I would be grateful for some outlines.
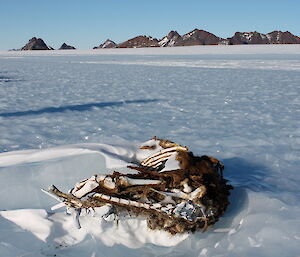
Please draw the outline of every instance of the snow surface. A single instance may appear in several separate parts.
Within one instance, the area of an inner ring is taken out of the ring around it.
[[[300,256],[300,196],[299,192],[300,140],[300,45],[260,45],[256,46],[211,46],[145,49],[111,49],[84,51],[64,51],[0,52],[0,253],[0,257],[25,256],[250,256]],[[128,218],[118,222],[101,220],[98,216],[92,218],[82,217],[80,230],[75,227],[73,219],[62,210],[50,211],[50,207],[57,203],[39,190],[53,184],[65,192],[77,182],[92,175],[109,173],[116,169],[128,173],[126,165],[138,158],[136,151],[138,145],[155,135],[185,145],[197,155],[205,154],[214,156],[225,163],[224,174],[235,187],[230,198],[231,204],[224,215],[209,232],[183,235],[173,237],[162,231],[149,231],[144,219]]]

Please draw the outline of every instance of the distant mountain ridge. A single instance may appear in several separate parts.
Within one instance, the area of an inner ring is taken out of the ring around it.
[[[254,44],[300,44],[300,37],[297,36],[288,31],[283,32],[281,31],[275,31],[265,34],[254,31],[255,32],[237,32],[231,37],[224,39],[204,30],[194,29],[194,30],[181,36],[177,31],[170,31],[166,36],[161,39],[157,39],[150,36],[143,35],[137,36],[126,41],[117,44],[113,40],[108,39],[103,43],[92,49],[119,48],[133,48],[156,47],[167,47],[184,46],[207,45],[231,45]],[[46,45],[44,41],[40,38],[33,37],[25,46],[19,50],[52,50],[54,49]],[[61,50],[70,49],[75,49],[75,48],[64,43],[60,48]]]
[[[253,32],[236,32],[233,36],[226,39],[217,36],[209,32],[204,30],[195,29],[188,33],[181,36],[177,31],[170,31],[166,36],[161,39],[157,39],[150,36],[141,35],[130,39],[121,43],[112,45],[104,48],[132,48],[155,47],[166,47],[183,46],[206,45],[230,45],[253,44],[300,44],[300,37],[294,35],[288,31],[284,32],[280,31],[275,31],[265,34],[260,33],[255,31]]]

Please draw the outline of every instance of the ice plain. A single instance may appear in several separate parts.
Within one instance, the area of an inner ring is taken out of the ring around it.
[[[125,49],[86,51],[22,52],[0,52],[0,59],[0,235],[0,256],[209,256],[300,256],[300,224],[299,166],[300,162],[300,47],[296,45],[224,46],[157,49]],[[172,237],[158,231],[148,231],[142,219],[130,219],[119,224],[101,222],[97,219],[83,220],[85,226],[80,231],[74,227],[69,217],[62,212],[50,213],[49,209],[55,202],[40,192],[40,188],[55,184],[66,191],[79,180],[101,172],[124,168],[137,144],[155,135],[186,145],[196,154],[214,155],[225,163],[225,175],[235,187],[232,193],[230,206],[224,217],[208,232]]]

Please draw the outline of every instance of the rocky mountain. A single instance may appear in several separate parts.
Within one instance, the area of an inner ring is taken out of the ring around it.
[[[183,44],[182,43],[183,46],[202,45],[216,45],[220,43],[220,41],[225,40],[209,32],[202,30],[196,29],[182,36]]]
[[[182,45],[183,40],[182,39],[181,35],[179,35],[177,31],[170,31],[167,36],[160,40],[158,44],[162,47],[165,47],[178,46]]]
[[[270,44],[300,44],[300,37],[294,35],[288,31],[284,32],[280,31],[274,31],[267,34],[265,35],[268,37]]]
[[[65,43],[61,44],[63,45],[57,50],[72,50],[77,49],[73,46],[68,45]]]
[[[265,34],[259,33],[255,31],[256,32],[236,32],[234,36],[230,38],[227,39],[227,44],[233,45],[244,44],[300,44],[300,38],[287,31],[285,32],[279,31],[275,31]]]
[[[245,44],[269,44],[269,41],[266,35],[259,33],[255,31],[256,32],[236,32],[233,37],[226,39],[228,40],[228,44],[232,45]]]
[[[119,48],[133,48],[150,47],[159,47],[159,41],[155,38],[154,38],[147,36],[138,36],[121,43],[116,46]]]
[[[231,37],[224,39],[204,30],[194,29],[194,30],[182,36],[176,31],[170,31],[166,36],[159,40],[150,36],[141,35],[130,39],[124,42],[117,44],[113,40],[108,39],[103,43],[92,49],[117,48],[132,48],[155,47],[168,47],[183,46],[206,45],[230,45],[253,44],[300,44],[300,37],[297,36],[288,31],[283,32],[281,31],[275,31],[265,34],[254,31],[255,32],[237,32]],[[33,37],[25,46],[19,50],[53,50],[53,48],[46,45],[44,41],[40,38]],[[76,49],[75,47],[64,44],[58,50],[67,49]]]
[[[151,47],[155,46],[166,47],[182,46],[205,45],[224,45],[255,44],[300,44],[300,38],[287,31],[286,32],[276,31],[267,34],[263,34],[258,32],[236,32],[233,37],[228,38],[224,39],[204,30],[194,29],[194,30],[182,36],[176,31],[171,31],[164,37],[160,40],[154,39],[152,37],[140,36],[134,38],[124,42],[118,45],[117,47],[125,48],[130,47]]]
[[[117,46],[117,44],[113,41],[109,39],[108,39],[103,43],[98,46],[99,47],[95,47],[92,49],[96,49],[111,48],[116,48]]]
[[[33,38],[29,40],[29,41],[25,46],[20,49],[22,50],[51,50],[51,48],[46,45],[44,41],[40,38],[33,37]]]
[[[163,47],[178,46],[183,46],[204,45],[216,45],[221,43],[224,39],[220,38],[209,32],[202,30],[196,29],[182,36],[179,35],[177,31],[172,31],[166,36],[161,40],[159,41],[159,45]]]

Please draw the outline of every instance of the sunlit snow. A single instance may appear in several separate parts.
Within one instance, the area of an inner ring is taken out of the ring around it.
[[[300,196],[299,192],[300,176],[300,46],[294,45],[211,46],[140,49],[109,49],[85,51],[0,52],[0,257],[22,256],[204,256],[298,256],[300,252]],[[165,232],[148,230],[145,219],[133,217],[116,222],[102,220],[98,216],[81,218],[81,229],[75,228],[73,219],[60,209],[53,212],[49,209],[58,202],[44,194],[40,190],[54,184],[65,192],[77,182],[92,175],[109,173],[114,170],[129,172],[126,165],[136,159],[136,147],[153,136],[169,139],[185,146],[198,155],[211,155],[223,161],[225,165],[224,175],[234,187],[230,200],[231,204],[224,216],[208,232],[170,236]]]

